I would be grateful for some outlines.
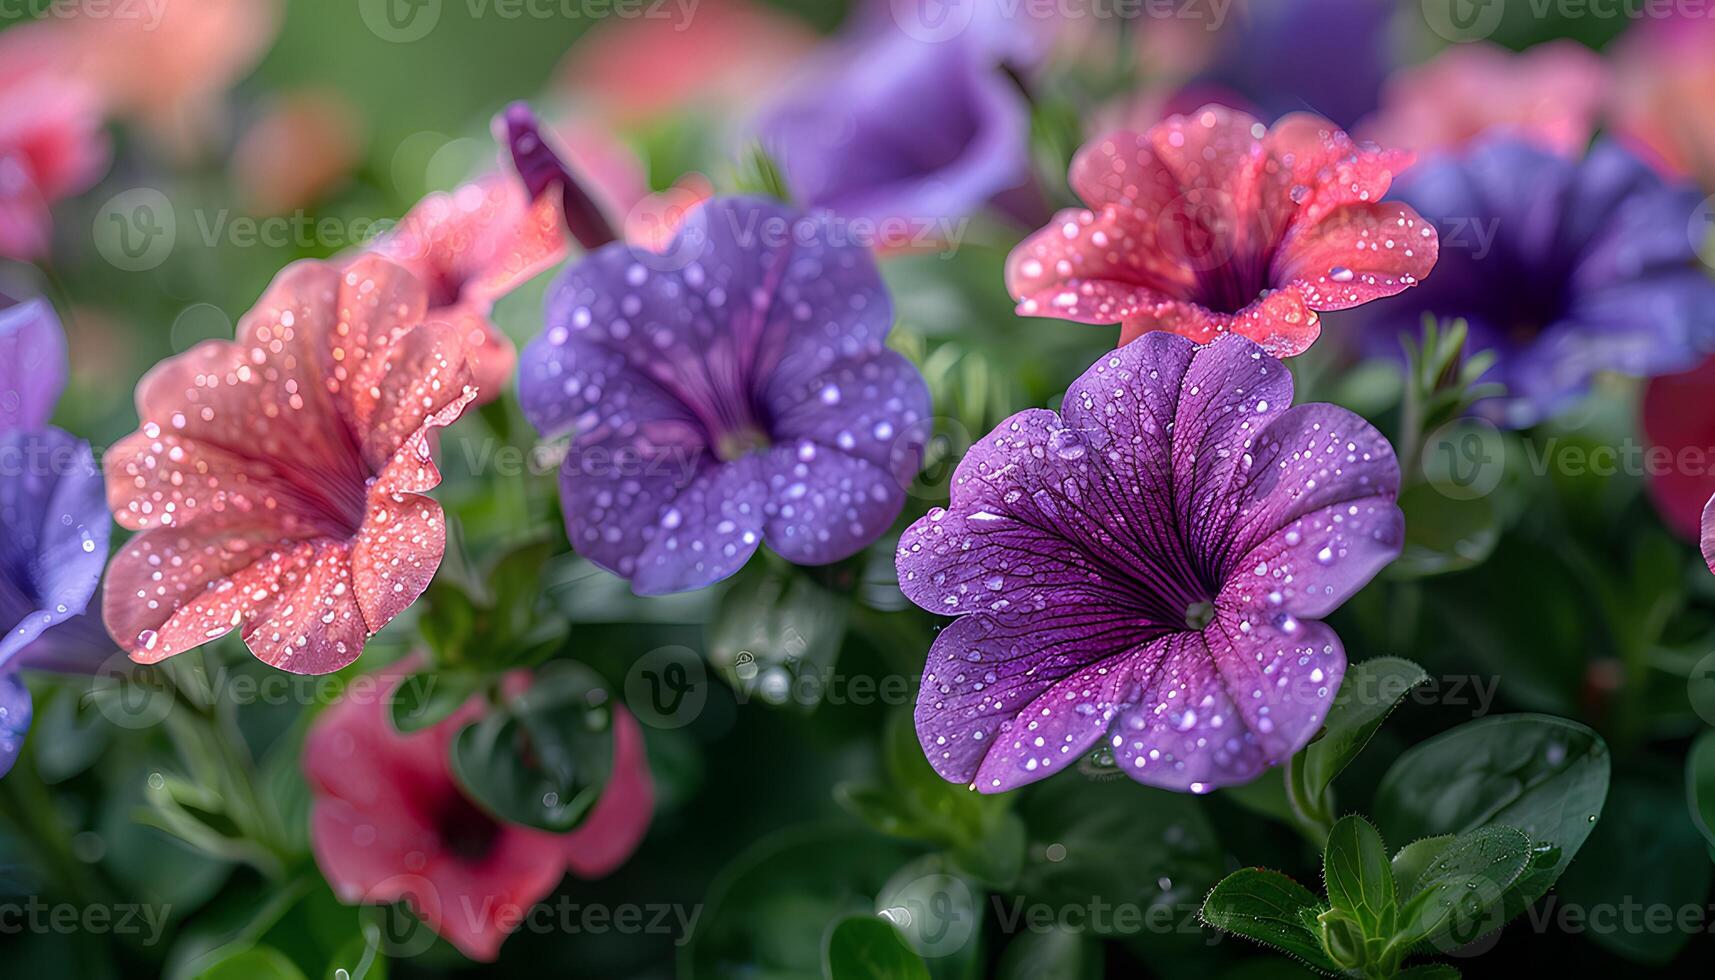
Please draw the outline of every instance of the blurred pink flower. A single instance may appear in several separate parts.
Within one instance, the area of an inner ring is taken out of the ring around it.
[[[1613,46],[1614,84],[1613,127],[1621,140],[1668,176],[1693,179],[1707,190],[1715,190],[1715,56],[1715,22],[1707,19],[1674,19],[1637,24]]]
[[[1581,154],[1594,132],[1608,85],[1606,68],[1598,56],[1577,42],[1563,40],[1544,44],[1516,53],[1488,43],[1454,45],[1423,64],[1396,72],[1384,86],[1379,110],[1357,126],[1357,136],[1385,145],[1420,152],[1457,149],[1489,129],[1505,129],[1518,138],[1558,153]]]
[[[393,728],[386,707],[404,672],[396,668],[383,675],[387,695],[340,700],[316,721],[307,737],[302,763],[313,793],[312,846],[320,868],[342,901],[373,903],[407,902],[423,921],[473,960],[490,961],[530,907],[553,891],[568,870],[582,878],[597,878],[618,869],[638,846],[650,822],[655,800],[640,727],[631,715],[615,705],[613,775],[583,823],[569,834],[555,834],[502,821],[488,814],[463,794],[449,766],[450,745],[460,730],[483,714],[484,702],[476,696],[443,722],[407,736]],[[507,685],[516,692],[528,682],[514,674]]]
[[[743,0],[702,0],[684,23],[661,17],[611,18],[598,24],[572,46],[556,71],[556,88],[624,126],[676,111],[698,106],[715,108],[724,114],[743,114],[815,44],[816,36],[805,24],[766,5]]]
[[[107,104],[123,114],[133,116],[163,134],[178,135],[198,132],[214,115],[212,103],[219,95],[254,68],[273,41],[278,30],[283,5],[275,0],[172,0],[163,4],[113,4],[89,0],[62,23],[80,50],[79,72],[97,86]]]
[[[1652,448],[1660,448],[1671,452],[1670,465],[1651,469],[1648,490],[1667,526],[1685,538],[1694,541],[1700,536],[1705,506],[1715,492],[1715,413],[1709,409],[1715,402],[1715,358],[1709,358],[1687,372],[1652,377],[1645,388],[1641,408],[1641,423],[1645,438]]]
[[[360,114],[335,90],[306,90],[285,95],[269,108],[241,137],[230,161],[235,183],[253,214],[279,214],[312,206],[336,188],[354,168],[362,154],[363,130]]]
[[[108,166],[109,144],[102,127],[102,111],[97,92],[71,72],[70,48],[52,23],[13,28],[0,35],[0,255],[25,262],[43,257],[50,247],[52,226],[49,207],[56,201],[90,187]]]

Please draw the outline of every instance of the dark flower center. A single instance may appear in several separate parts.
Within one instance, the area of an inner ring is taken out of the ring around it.
[[[501,832],[500,824],[455,790],[444,800],[435,816],[434,825],[443,850],[463,861],[476,863],[489,856]]]
[[[715,453],[722,462],[730,462],[756,451],[768,449],[771,443],[767,434],[756,428],[744,427],[736,430],[722,432],[717,435],[715,442]]]
[[[1185,612],[1185,620],[1188,630],[1200,631],[1209,625],[1214,619],[1215,608],[1212,602],[1206,601],[1198,601],[1187,605]]]

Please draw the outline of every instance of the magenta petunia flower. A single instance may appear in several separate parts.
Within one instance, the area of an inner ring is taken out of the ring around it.
[[[501,821],[464,796],[450,768],[449,749],[459,730],[482,715],[486,704],[476,696],[444,721],[408,736],[393,729],[386,709],[401,673],[393,672],[383,697],[342,700],[317,719],[307,738],[302,763],[314,797],[311,819],[312,846],[319,866],[343,902],[388,903],[405,900],[425,923],[472,959],[490,962],[530,907],[553,891],[568,870],[581,878],[599,878],[621,866],[641,842],[650,822],[655,799],[641,730],[635,718],[616,706],[613,716],[614,746],[612,776],[582,824],[568,834],[555,834]]]
[[[900,586],[922,608],[957,618],[932,645],[916,708],[917,731],[930,762],[941,775],[987,793],[1008,790],[1063,769],[1099,745],[1110,749],[1116,766],[1141,783],[1194,792],[1244,782],[1303,747],[1316,732],[1343,677],[1346,659],[1337,636],[1320,621],[1400,553],[1404,518],[1395,503],[1400,476],[1392,447],[1371,425],[1347,410],[1322,403],[1290,407],[1294,390],[1287,368],[1247,339],[1226,336],[1203,348],[1175,335],[1153,332],[1097,361],[1066,393],[1061,414],[1035,408],[1009,418],[972,448],[956,470],[950,508],[933,510],[902,535],[897,557]]]
[[[1670,453],[1669,465],[1650,470],[1648,490],[1667,526],[1689,540],[1697,540],[1706,524],[1705,507],[1715,488],[1715,415],[1708,410],[1715,397],[1715,356],[1682,373],[1657,375],[1646,383],[1640,409],[1641,430],[1653,449],[1660,448]]]
[[[299,673],[326,673],[355,661],[367,639],[419,597],[434,576],[445,546],[445,521],[440,505],[423,494],[441,480],[432,458],[431,432],[454,421],[473,398],[461,335],[452,325],[426,320],[427,290],[404,270],[378,257],[365,257],[350,265],[306,260],[285,269],[238,327],[237,342],[209,341],[156,366],[137,386],[140,429],[115,444],[104,460],[108,493],[118,523],[137,532],[112,560],[103,608],[109,630],[137,662],[154,663],[239,628],[252,653],[273,666]]]
[[[94,184],[108,165],[109,143],[102,129],[102,103],[96,91],[76,69],[72,49],[56,23],[46,22],[10,28],[0,38],[0,257],[26,261],[38,260],[48,252],[52,233],[51,205]]]
[[[1303,114],[1288,116],[1269,128],[1244,113],[1211,105],[1191,115],[1171,117],[1143,133],[1115,133],[1084,146],[1071,166],[1069,181],[1090,209],[1066,209],[1015,249],[1007,262],[1007,282],[1022,315],[1053,317],[1087,323],[1123,323],[1122,344],[1150,331],[1165,329],[1203,343],[1229,331],[1256,341],[1278,357],[1303,352],[1320,333],[1318,312],[1350,308],[1413,286],[1434,266],[1438,251],[1436,231],[1409,206],[1382,200],[1396,174],[1411,162],[1411,154],[1357,144],[1326,120]]]
[[[762,542],[798,564],[822,564],[850,556],[879,536],[898,515],[919,460],[929,413],[928,390],[913,364],[884,345],[892,323],[892,306],[871,255],[822,217],[756,198],[714,199],[692,212],[662,254],[618,242],[598,250],[565,272],[547,297],[546,328],[525,350],[520,371],[520,398],[527,416],[546,438],[573,436],[560,479],[568,536],[577,552],[629,580],[640,595],[700,589],[739,570]]]

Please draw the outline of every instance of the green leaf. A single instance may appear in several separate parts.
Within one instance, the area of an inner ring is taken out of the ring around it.
[[[1491,717],[1459,726],[1408,750],[1393,764],[1378,786],[1373,812],[1382,833],[1389,838],[1411,840],[1448,833],[1463,834],[1490,825],[1510,826],[1523,832],[1537,849],[1530,870],[1508,891],[1505,918],[1510,919],[1542,895],[1559,878],[1588,837],[1602,810],[1609,783],[1609,754],[1603,739],[1581,724],[1545,715],[1518,714]]]
[[[1056,926],[1042,931],[1028,930],[1018,933],[1007,946],[1000,959],[996,973],[997,980],[1099,980],[1103,976],[1104,960],[1104,945],[1083,931]]]
[[[1458,837],[1443,850],[1415,882],[1399,916],[1399,927],[1394,942],[1403,951],[1429,946],[1448,952],[1480,938],[1504,924],[1507,893],[1528,869],[1533,855],[1531,838],[1515,828],[1490,825]]]
[[[1417,882],[1427,870],[1431,862],[1438,856],[1456,839],[1456,835],[1448,834],[1419,840],[1405,846],[1392,858],[1391,865],[1396,887],[1396,894],[1409,897]]]
[[[1405,533],[1401,554],[1387,569],[1388,578],[1413,579],[1469,569],[1485,561],[1494,550],[1500,538],[1499,518],[1493,497],[1485,495],[1466,498],[1461,494],[1449,496],[1430,483],[1416,483],[1399,495],[1399,505],[1405,516]]]
[[[1222,876],[1224,856],[1219,842],[1198,798],[1143,786],[1121,776],[1095,782],[1073,770],[1033,788],[1020,807],[1031,840],[1018,888],[1034,902],[1054,907],[1088,906],[1096,897],[1112,906],[1128,905],[1147,910],[1193,904]],[[1092,922],[1091,929],[1102,932],[1104,924]]]
[[[836,923],[828,934],[824,950],[824,976],[829,980],[929,980],[930,974],[925,964],[907,945],[896,929],[881,917],[857,915],[848,917]]]
[[[256,946],[229,955],[210,965],[198,974],[196,980],[305,980],[304,974],[279,950],[266,946]]]
[[[1303,777],[1311,799],[1320,800],[1338,775],[1362,750],[1387,717],[1412,689],[1428,680],[1427,674],[1417,664],[1399,658],[1383,657],[1362,662],[1349,669],[1324,722],[1324,733],[1304,750]]]
[[[497,817],[558,834],[577,827],[602,793],[610,773],[614,748],[608,692],[601,678],[588,668],[570,661],[558,661],[541,671],[528,691],[463,728],[455,738],[450,752],[454,774],[470,796]]]
[[[1715,730],[1702,733],[1693,744],[1686,763],[1686,784],[1687,800],[1693,823],[1711,849],[1711,855],[1715,858]]]
[[[443,721],[455,712],[486,683],[487,675],[469,670],[439,670],[431,668],[408,675],[391,693],[389,703],[390,716],[395,730],[407,734],[425,729]]]
[[[1349,914],[1358,922],[1367,937],[1384,936],[1392,932],[1396,900],[1393,874],[1382,838],[1372,825],[1362,817],[1354,814],[1341,819],[1332,827],[1324,853],[1324,879],[1329,903],[1333,908]]]
[[[1321,971],[1337,972],[1314,934],[1305,925],[1306,918],[1320,914],[1326,907],[1313,893],[1279,872],[1250,867],[1228,875],[1206,897],[1202,911],[1203,920],[1214,928],[1278,949]]]

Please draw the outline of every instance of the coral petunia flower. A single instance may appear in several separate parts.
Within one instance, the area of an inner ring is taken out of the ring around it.
[[[85,613],[96,591],[107,556],[111,524],[90,445],[46,424],[66,378],[65,343],[56,318],[46,301],[36,300],[0,310],[0,776],[11,768],[31,720],[31,697],[17,675],[20,668],[72,671],[92,669],[114,649],[98,622]]]
[[[239,628],[252,653],[273,666],[302,674],[340,669],[359,657],[366,640],[419,596],[434,575],[445,546],[442,508],[423,494],[441,480],[432,458],[431,431],[454,421],[474,397],[459,330],[426,318],[427,289],[402,268],[369,256],[347,266],[307,260],[286,268],[238,327],[237,342],[209,341],[154,367],[136,388],[140,429],[116,444],[104,459],[109,499],[119,524],[137,531],[111,562],[104,611],[109,630],[137,662],[154,663]]]
[[[231,163],[233,178],[250,211],[272,216],[315,205],[346,179],[362,155],[363,126],[360,114],[337,90],[311,89],[284,95],[243,134],[233,152]]]
[[[1605,66],[1595,53],[1574,41],[1545,43],[1517,53],[1486,43],[1454,45],[1426,63],[1394,74],[1383,89],[1380,110],[1356,128],[1360,136],[1380,144],[1420,152],[1457,150],[1489,130],[1500,129],[1517,138],[1563,154],[1581,155],[1590,140],[1610,88]]]
[[[1242,113],[1211,105],[1191,115],[1171,117],[1142,134],[1119,132],[1084,146],[1070,168],[1071,185],[1091,210],[1069,209],[1015,248],[1007,262],[1007,282],[1022,315],[1055,317],[1088,323],[1123,323],[1122,344],[1148,331],[1167,330],[1203,343],[1229,331],[1255,340],[1276,356],[1296,355],[1310,346],[1320,332],[1318,312],[1350,308],[1413,286],[1436,264],[1437,232],[1408,205],[1383,201],[1393,177],[1411,161],[1411,154],[1359,145],[1323,119],[1291,115],[1269,128]]]
[[[565,259],[568,229],[592,248],[612,238],[599,207],[582,189],[555,151],[542,138],[535,118],[524,105],[513,105],[495,121],[496,138],[509,148],[518,174],[489,173],[450,192],[428,195],[401,220],[398,226],[374,244],[372,251],[404,266],[429,287],[430,316],[458,327],[467,344],[471,370],[482,403],[497,397],[510,379],[517,361],[514,343],[489,320],[495,301]]]
[[[1506,386],[1507,395],[1484,403],[1483,410],[1498,423],[1525,428],[1566,409],[1585,393],[1597,372],[1610,371],[1646,377],[1688,370],[1715,348],[1715,287],[1690,235],[1701,193],[1666,182],[1635,156],[1610,140],[1599,139],[1587,155],[1571,158],[1502,134],[1481,140],[1463,154],[1428,157],[1395,188],[1400,198],[1447,231],[1441,261],[1434,276],[1420,290],[1366,307],[1358,319],[1368,322],[1367,341],[1381,352],[1398,353],[1400,334],[1416,334],[1425,315],[1466,318],[1470,328],[1469,349],[1494,351],[1496,362],[1485,378]]]
[[[1285,366],[1243,337],[1223,337],[1203,347],[1159,331],[1104,356],[1067,390],[1060,414],[1036,408],[1012,416],[974,446],[955,471],[950,507],[932,510],[903,534],[896,554],[900,586],[917,606],[958,618],[935,638],[914,713],[921,745],[937,773],[986,793],[1009,790],[1069,766],[1100,744],[1118,768],[1141,783],[1194,792],[1242,783],[1301,749],[1315,735],[1343,677],[1346,660],[1338,637],[1321,621],[1399,554],[1403,537],[1398,465],[1389,443],[1361,417],[1327,403],[1292,406],[1293,383]]]
[[[1686,372],[1653,377],[1645,387],[1641,408],[1641,427],[1648,444],[1669,451],[1672,459],[1666,467],[1651,467],[1648,489],[1667,526],[1691,541],[1700,537],[1706,503],[1715,492],[1715,411],[1715,356]]]
[[[314,798],[311,820],[312,845],[318,865],[343,902],[388,903],[405,900],[426,924],[472,959],[492,962],[509,932],[516,929],[531,906],[552,892],[568,870],[582,878],[598,878],[618,869],[642,841],[655,801],[640,727],[632,716],[616,705],[613,714],[614,750],[612,776],[583,823],[569,834],[554,834],[497,820],[464,795],[449,767],[449,748],[460,729],[483,714],[484,702],[474,697],[450,717],[425,730],[403,735],[393,728],[386,710],[400,675],[392,673],[384,697],[345,697],[316,720],[307,738],[302,761]]]
[[[1715,191],[1715,103],[1709,94],[1715,91],[1715,59],[1709,55],[1715,47],[1715,22],[1706,16],[1655,18],[1635,25],[1614,45],[1613,128],[1620,141],[1670,177],[1693,179],[1706,191]]]
[[[898,516],[919,462],[930,407],[927,388],[913,364],[884,345],[894,315],[873,257],[822,216],[755,198],[715,198],[694,211],[662,254],[619,242],[597,250],[562,274],[547,297],[546,328],[525,350],[520,372],[520,400],[528,418],[546,438],[573,437],[560,477],[568,538],[579,553],[630,581],[639,595],[699,589],[738,572],[762,543],[798,564],[823,564],[849,557],[878,537]]]
[[[52,233],[51,204],[91,186],[106,168],[110,149],[102,125],[99,93],[70,70],[69,48],[52,24],[32,24],[0,34],[0,256],[28,262],[47,254]]]

